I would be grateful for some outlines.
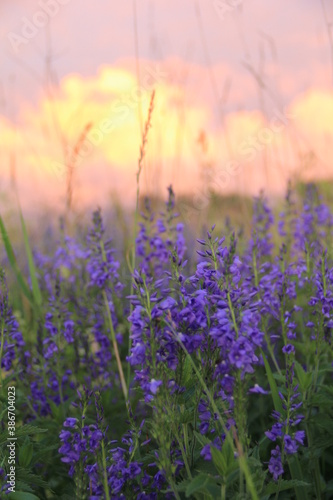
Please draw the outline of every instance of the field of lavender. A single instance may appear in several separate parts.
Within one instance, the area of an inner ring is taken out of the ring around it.
[[[21,221],[27,268],[18,264],[15,245],[10,241],[4,221],[0,219],[3,247],[6,251],[5,269],[1,269],[0,303],[1,319],[0,360],[0,497],[16,500],[77,499],[262,499],[333,499],[333,388],[332,377],[333,281],[332,212],[312,185],[301,198],[289,189],[282,213],[273,212],[263,195],[254,200],[252,225],[245,232],[226,224],[223,234],[212,222],[193,240],[177,210],[175,195],[170,187],[163,212],[153,210],[147,199],[134,231],[135,251],[122,251],[117,240],[117,228],[106,230],[101,210],[94,212],[90,227],[69,236],[63,226],[56,244],[49,245],[48,253],[29,241],[23,217]]]

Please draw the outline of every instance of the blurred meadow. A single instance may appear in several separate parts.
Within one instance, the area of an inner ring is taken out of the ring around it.
[[[75,0],[40,2],[17,0],[1,4],[0,152],[1,169],[0,186],[2,214],[15,210],[18,197],[25,212],[36,218],[69,212],[81,215],[97,205],[133,209],[135,202],[137,160],[152,92],[155,91],[154,109],[141,179],[141,194],[164,198],[166,186],[172,184],[177,196],[186,198],[187,211],[204,221],[209,205],[216,206],[223,195],[251,198],[262,189],[275,199],[283,196],[288,183],[330,180],[333,103],[332,96],[332,59],[331,6],[329,2],[297,2],[226,1],[222,0],[170,2],[129,1],[120,5],[102,0],[97,8],[88,2]],[[246,200],[238,204],[246,221]]]

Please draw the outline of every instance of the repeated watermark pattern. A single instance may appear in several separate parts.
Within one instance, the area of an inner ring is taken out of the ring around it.
[[[252,161],[272,143],[275,137],[285,129],[291,120],[295,119],[295,115],[286,109],[282,111],[275,109],[271,118],[266,127],[263,127],[254,135],[249,136],[240,143],[236,152],[237,159],[228,161],[221,168],[215,169],[210,169],[207,175],[207,182],[203,184],[196,190],[193,196],[191,205],[186,203],[182,203],[180,208],[183,216],[186,218],[190,211],[194,210],[198,211],[207,207],[214,192],[219,189],[225,189],[232,179],[239,175],[246,164]]]
[[[245,0],[213,0],[213,6],[218,16],[221,20],[225,20],[228,15],[233,12],[239,7],[243,5],[244,1]]]
[[[150,94],[156,85],[164,83],[168,75],[159,65],[154,66],[146,66],[143,71],[140,85],[134,85],[129,92],[121,96],[121,98],[114,101],[110,107],[109,113],[95,125],[91,127],[82,140],[79,148],[73,148],[69,151],[65,162],[53,161],[52,166],[53,170],[59,178],[63,178],[67,174],[68,168],[79,166],[92,152],[95,148],[100,146],[107,137],[122,123],[128,119],[130,115],[138,106],[139,102],[150,99]]]
[[[40,0],[38,4],[40,8],[34,12],[31,18],[22,17],[21,22],[21,26],[19,32],[11,31],[7,33],[7,38],[14,52],[18,52],[22,46],[27,45],[49,22],[53,18],[57,16],[63,6],[66,6],[72,0]]]

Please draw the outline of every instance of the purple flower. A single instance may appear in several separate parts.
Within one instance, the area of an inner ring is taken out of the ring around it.
[[[211,461],[212,459],[210,444],[208,444],[204,446],[200,453],[201,456],[207,461]]]
[[[131,365],[136,365],[143,364],[145,360],[145,358],[146,348],[144,344],[138,343],[132,348],[131,355],[128,359]]]
[[[277,438],[282,436],[282,432],[283,426],[282,424],[278,422],[279,423],[274,424],[272,427],[270,431],[266,431],[265,434],[271,441],[275,442]]]
[[[74,428],[77,425],[78,421],[76,418],[72,418],[70,417],[65,420],[63,426],[64,424],[64,427]]]
[[[15,317],[9,304],[9,301],[7,285],[4,273],[0,266],[0,322],[2,330],[2,338],[0,341],[0,349],[2,353],[2,357],[0,361],[0,369],[7,371],[11,370],[14,362],[20,352],[23,356],[23,349],[25,345],[21,332],[19,330],[19,325]],[[2,340],[3,340],[3,345],[1,345]]]
[[[296,432],[294,437],[296,441],[302,445],[304,444],[305,435],[305,431],[298,431]]]
[[[255,393],[267,395],[270,392],[265,390],[257,384],[255,384],[254,387],[250,388],[249,391],[251,393]]]
[[[73,336],[74,332],[74,328],[75,324],[72,320],[68,320],[64,322],[64,334],[65,340],[69,343],[70,343],[74,342],[74,338]]]
[[[162,381],[158,380],[152,379],[149,385],[149,388],[151,392],[155,395],[157,393],[158,389],[162,384]]]
[[[288,454],[294,454],[296,453],[298,449],[298,444],[297,446],[296,440],[292,439],[289,435],[285,435],[284,438],[284,445],[285,449]]]
[[[229,355],[229,359],[232,365],[239,369],[243,367],[249,360],[248,356],[245,352],[240,350],[238,345],[235,345],[232,349]]]
[[[175,299],[171,297],[166,298],[164,301],[159,304],[159,307],[163,310],[172,309],[177,303]]]
[[[273,450],[272,450],[268,468],[270,473],[273,475],[273,479],[276,481],[278,480],[280,475],[281,476],[284,472],[284,471],[281,460],[281,455],[279,446],[275,446],[277,447]]]
[[[194,352],[199,347],[202,342],[202,338],[201,335],[197,334],[191,335],[185,335],[181,333],[178,336],[179,340],[180,339],[184,345],[186,349],[190,354]]]
[[[46,344],[47,344],[47,348],[44,354],[45,359],[47,359],[47,360],[53,357],[55,353],[59,352],[58,351],[58,348],[55,342],[49,342],[49,339],[45,339],[47,340],[43,342]]]
[[[288,344],[282,348],[282,352],[288,355],[293,354],[295,353],[295,349],[293,345],[289,344]]]

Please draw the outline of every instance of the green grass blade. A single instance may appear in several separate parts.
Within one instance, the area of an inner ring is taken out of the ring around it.
[[[282,413],[282,402],[279,396],[278,389],[274,378],[269,364],[264,353],[262,349],[260,349],[264,362],[267,376],[271,391],[275,410],[281,413]]]
[[[288,460],[288,463],[292,479],[295,480],[303,481],[303,477],[302,470],[299,460],[297,456],[295,456]],[[297,500],[307,500],[308,498],[308,494],[307,487],[301,486],[295,486],[294,488]]]
[[[23,234],[24,243],[26,251],[31,282],[32,286],[32,290],[34,302],[37,306],[41,306],[42,302],[42,295],[39,286],[37,277],[37,273],[30,245],[27,231],[25,223],[22,213],[20,209],[20,216]]]
[[[17,263],[13,249],[7,232],[3,221],[0,215],[0,229],[2,237],[8,258],[10,264],[15,274],[17,280],[20,286],[22,291],[29,301],[32,302],[31,292],[21,272]]]

